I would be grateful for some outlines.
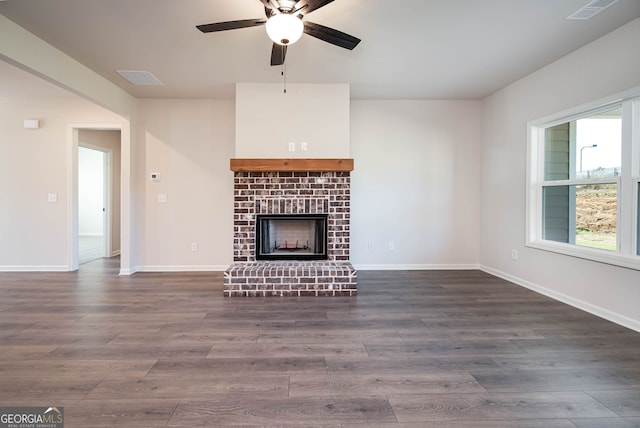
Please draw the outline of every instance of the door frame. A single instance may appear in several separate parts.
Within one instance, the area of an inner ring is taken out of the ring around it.
[[[78,226],[78,158],[79,130],[107,130],[120,131],[121,166],[120,203],[120,240],[121,244],[120,257],[120,275],[130,275],[136,272],[132,267],[131,252],[132,241],[130,237],[132,210],[131,203],[130,136],[130,127],[122,123],[84,123],[80,124],[68,124],[67,160],[68,164],[67,189],[68,198],[67,215],[67,271],[75,271],[79,269]]]

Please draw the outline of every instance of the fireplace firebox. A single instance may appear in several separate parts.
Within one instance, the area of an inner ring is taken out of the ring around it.
[[[324,260],[328,259],[327,248],[327,214],[280,214],[278,215],[257,215],[256,220],[256,260]]]

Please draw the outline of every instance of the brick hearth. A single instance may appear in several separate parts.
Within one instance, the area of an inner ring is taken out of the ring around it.
[[[234,179],[234,243],[233,250],[234,262],[224,273],[224,296],[330,296],[345,295],[352,296],[357,293],[357,274],[349,261],[350,231],[350,175],[348,171],[309,172],[281,171],[270,172],[258,171],[236,171]],[[328,260],[322,261],[255,261],[255,219],[257,214],[328,214],[327,247]]]
[[[296,261],[262,261],[253,263],[235,263],[225,271],[224,288],[225,296],[240,296],[255,297],[278,296],[353,296],[357,294],[356,272],[350,262]]]

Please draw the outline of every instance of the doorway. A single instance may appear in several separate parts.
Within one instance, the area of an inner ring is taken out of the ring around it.
[[[75,187],[74,222],[72,241],[75,269],[80,269],[88,262],[104,258],[115,258],[121,254],[121,130],[84,128],[86,129],[77,129],[74,140],[77,178]]]

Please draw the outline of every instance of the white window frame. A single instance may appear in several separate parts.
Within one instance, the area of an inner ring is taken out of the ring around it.
[[[640,270],[640,263],[638,235],[638,193],[640,185],[640,88],[602,100],[539,119],[528,123],[527,160],[526,217],[526,238],[525,245],[529,247],[594,261],[633,269]],[[622,107],[622,132],[621,175],[616,177],[593,179],[576,179],[549,181],[544,181],[544,161],[545,129],[612,109]],[[610,251],[572,244],[542,239],[543,189],[549,186],[566,186],[605,183],[616,183],[618,196],[617,211],[617,251]]]

